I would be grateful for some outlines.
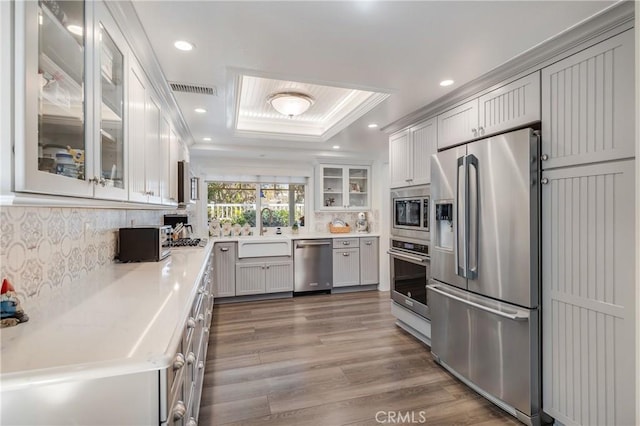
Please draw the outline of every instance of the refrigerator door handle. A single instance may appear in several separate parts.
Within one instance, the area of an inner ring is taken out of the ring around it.
[[[479,186],[478,159],[475,155],[471,154],[466,156],[467,164],[467,180],[468,190],[467,207],[466,211],[467,215],[467,220],[466,229],[468,230],[467,247],[468,252],[466,269],[467,273],[467,278],[472,279],[477,279],[478,275],[478,259],[479,237]],[[473,185],[471,185],[471,175],[470,168],[474,168],[474,175]]]
[[[467,184],[466,161],[466,156],[457,158],[456,179],[456,191],[455,208],[456,212],[455,225],[454,248],[454,252],[456,271],[456,275],[466,278],[467,254],[467,246],[466,229],[467,225],[466,218],[466,202]],[[462,182],[464,186],[462,192],[463,202],[461,202],[460,185],[461,181],[460,176],[461,169],[464,172]],[[463,225],[465,236],[461,241],[460,234],[460,228]],[[461,210],[464,210],[464,220],[461,222]],[[462,257],[463,265],[460,264],[460,258]],[[462,247],[462,256],[460,256],[460,250]]]
[[[499,310],[474,301],[468,300],[462,297],[459,297],[449,292],[442,289],[436,284],[429,284],[427,288],[443,296],[473,307],[483,311],[516,321],[525,321],[529,319],[529,315],[528,312],[522,312],[516,311],[512,313]]]

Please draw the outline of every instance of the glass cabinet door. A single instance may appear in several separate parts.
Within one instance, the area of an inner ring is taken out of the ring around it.
[[[85,58],[84,37],[85,9],[83,1],[40,1],[38,15],[39,30],[38,43],[39,47],[38,70],[40,85],[38,108],[38,170],[81,180],[85,180],[85,126],[86,120],[85,101]]]
[[[349,200],[348,207],[357,209],[360,208],[369,208],[369,177],[368,168],[349,168],[348,170]]]
[[[95,42],[93,67],[94,71],[95,115],[96,128],[94,132],[96,143],[94,165],[95,174],[92,178],[96,184],[96,198],[127,199],[126,182],[124,126],[125,116],[124,111],[125,91],[124,78],[126,67],[125,61],[126,55],[124,49],[125,41],[109,12],[102,3],[95,3]]]
[[[322,201],[324,209],[342,209],[345,207],[343,189],[344,185],[343,180],[343,167],[322,167]]]

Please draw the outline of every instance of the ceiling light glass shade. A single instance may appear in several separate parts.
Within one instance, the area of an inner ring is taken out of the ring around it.
[[[275,110],[284,115],[291,117],[302,114],[307,111],[314,101],[312,97],[298,92],[279,92],[281,93],[276,93],[270,96],[267,100]]]

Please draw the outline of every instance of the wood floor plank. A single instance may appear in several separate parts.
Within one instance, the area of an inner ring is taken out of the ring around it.
[[[390,311],[389,292],[368,292],[300,297],[270,301],[215,305],[208,350],[199,425],[297,425],[329,426],[352,425],[381,425],[379,412],[413,414],[413,421],[423,419],[428,425],[518,425],[516,420],[458,381],[433,361],[428,347],[397,327]]]

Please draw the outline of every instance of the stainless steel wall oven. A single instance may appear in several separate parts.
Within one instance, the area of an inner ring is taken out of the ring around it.
[[[421,243],[404,239],[392,239],[390,243],[390,249],[388,253],[390,257],[391,285],[391,298],[400,305],[430,320],[429,303],[428,305],[426,286],[430,276],[430,262],[428,242]]]

